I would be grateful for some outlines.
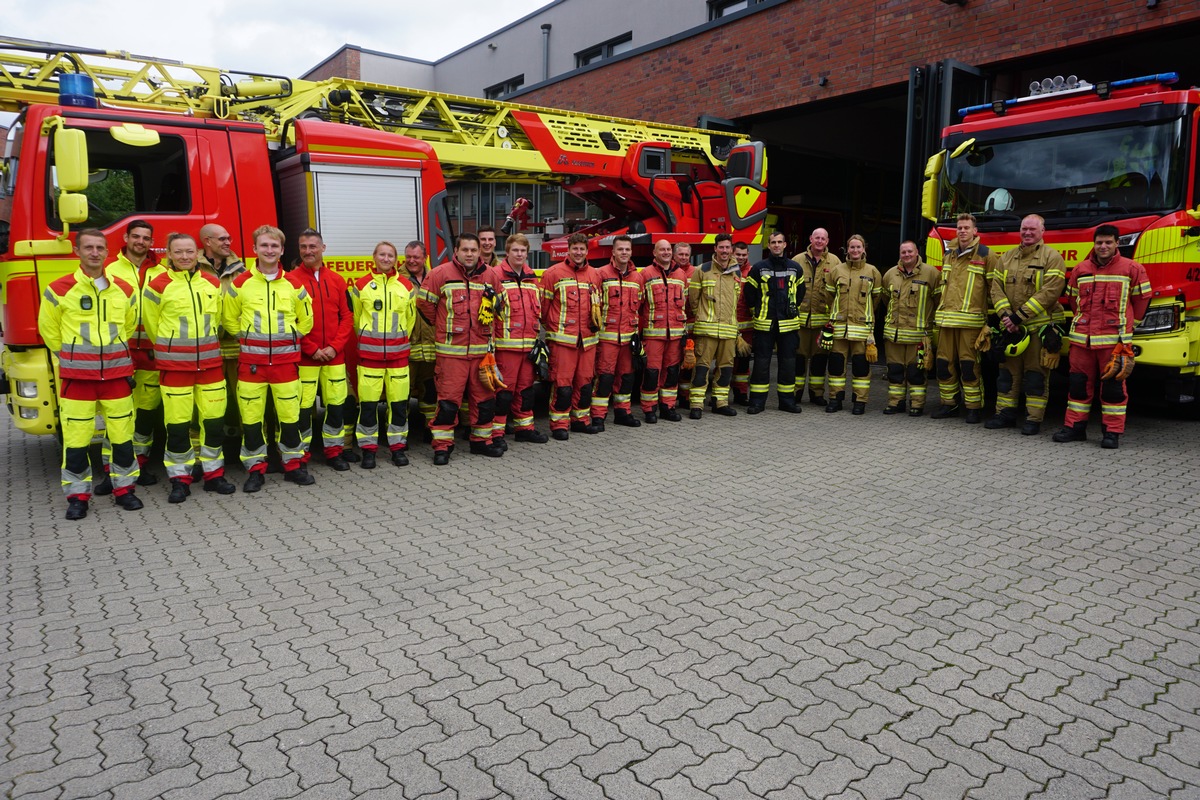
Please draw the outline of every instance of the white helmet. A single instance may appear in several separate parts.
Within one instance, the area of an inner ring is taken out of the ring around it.
[[[1013,210],[1014,206],[1014,201],[1010,192],[1004,188],[998,188],[989,195],[985,203],[985,212],[1007,212]]]

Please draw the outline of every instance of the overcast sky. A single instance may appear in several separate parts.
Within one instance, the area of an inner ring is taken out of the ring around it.
[[[71,0],[28,1],[10,3],[0,22],[0,35],[172,59],[191,64],[245,72],[259,71],[296,78],[346,44],[433,61],[547,4],[550,0],[356,0],[342,3],[312,0],[206,0],[200,3],[152,3],[130,0],[107,0],[101,4]]]

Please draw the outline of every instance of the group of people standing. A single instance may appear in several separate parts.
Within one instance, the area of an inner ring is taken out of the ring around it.
[[[413,240],[402,251],[386,240],[374,247],[372,271],[350,283],[323,263],[324,240],[313,228],[298,235],[299,261],[291,271],[282,269],[285,235],[272,225],[255,229],[252,267],[232,253],[226,229],[205,224],[198,237],[172,232],[161,264],[150,255],[154,229],[142,219],[128,223],[123,251],[110,264],[104,233],[88,228],[75,237],[79,268],[45,290],[38,327],[56,362],[63,445],[62,480],[71,520],[85,517],[92,494],[110,493],[122,509],[142,508],[133,487],[158,482],[146,466],[159,406],[165,423],[164,460],[172,504],[186,501],[196,480],[218,495],[237,491],[225,476],[222,445],[226,435],[240,434],[245,493],[264,488],[270,428],[275,426],[284,480],[308,486],[317,396],[324,406],[323,459],[334,470],[375,468],[381,446],[396,466],[407,466],[410,395],[438,466],[450,462],[456,427],[465,416],[470,452],[498,459],[507,449],[509,428],[516,442],[546,443],[533,421],[534,382],[550,381],[550,436],[603,433],[610,408],[616,425],[632,427],[701,416],[706,404],[719,416],[736,416],[739,402],[753,415],[766,409],[774,357],[779,409],[799,414],[803,397],[834,414],[848,401],[854,414],[865,414],[879,330],[886,344],[887,414],[923,415],[928,370],[935,370],[942,403],[932,417],[981,422],[980,354],[996,335],[1005,354],[999,373],[997,411],[986,428],[1016,427],[1022,393],[1027,411],[1020,432],[1038,434],[1045,410],[1049,374],[1061,347],[1063,291],[1074,308],[1068,422],[1055,441],[1082,440],[1096,388],[1101,394],[1105,447],[1114,448],[1124,428],[1125,380],[1134,358],[1127,344],[1149,302],[1145,268],[1117,254],[1115,228],[1097,228],[1094,251],[1066,278],[1062,257],[1042,241],[1044,221],[1032,215],[1021,222],[1021,245],[999,256],[980,243],[972,216],[963,214],[941,271],[922,262],[914,242],[901,243],[898,263],[884,274],[866,261],[866,241],[851,235],[843,262],[830,252],[828,232],[813,230],[807,250],[789,259],[783,233],[769,236],[767,257],[752,266],[747,244],[716,235],[711,260],[692,266],[690,245],[656,241],[651,265],[637,269],[629,236],[615,236],[608,265],[591,267],[587,236],[569,236],[567,257],[538,277],[528,264],[529,242],[521,233],[508,236],[500,259],[493,228],[457,237],[450,260],[429,269],[424,244]],[[89,454],[98,415],[105,419],[105,477],[93,487]],[[1121,370],[1110,368],[1115,348]]]

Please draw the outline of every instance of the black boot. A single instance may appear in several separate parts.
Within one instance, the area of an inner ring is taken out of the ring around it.
[[[1078,423],[1073,426],[1065,426],[1059,431],[1052,435],[1053,441],[1062,443],[1087,440],[1086,422],[1082,423]]]

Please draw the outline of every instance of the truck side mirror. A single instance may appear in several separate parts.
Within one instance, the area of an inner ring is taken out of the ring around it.
[[[54,159],[58,186],[64,192],[80,192],[88,186],[88,163],[86,137],[83,130],[58,127],[54,134]]]
[[[958,158],[966,152],[968,152],[972,149],[975,142],[975,138],[970,138],[962,143],[950,154],[950,158]]]
[[[86,221],[88,217],[88,201],[86,195],[79,193],[70,193],[64,192],[58,196],[58,215],[61,221],[67,224],[80,224]]]
[[[931,221],[936,221],[938,217],[938,182],[947,154],[947,150],[942,150],[929,158],[924,172],[925,178],[922,189],[921,208],[922,217]]]

